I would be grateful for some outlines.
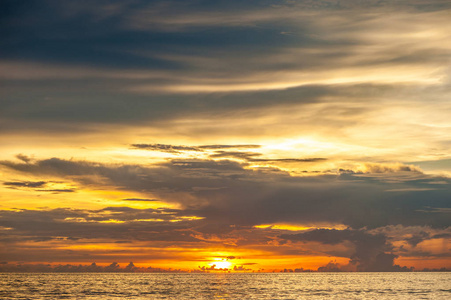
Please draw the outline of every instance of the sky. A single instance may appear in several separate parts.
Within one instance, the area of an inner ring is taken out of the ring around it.
[[[38,264],[79,264],[116,265],[188,270],[276,271],[285,269],[312,270],[380,271],[451,267],[451,2],[444,0],[361,0],[159,1],[39,1],[5,0],[0,5],[0,259],[3,265]]]

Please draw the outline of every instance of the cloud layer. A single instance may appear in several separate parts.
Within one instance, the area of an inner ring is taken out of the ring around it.
[[[52,259],[68,262],[109,261],[130,261],[170,263],[190,261],[195,269],[212,267],[211,259],[229,257],[247,257],[235,264],[236,271],[259,268],[303,269],[376,271],[405,270],[403,266],[434,267],[450,266],[449,251],[451,152],[450,56],[451,44],[450,2],[443,0],[411,1],[166,1],[104,1],[71,3],[56,1],[7,1],[0,3],[0,74],[1,84],[0,135],[0,232],[5,260],[39,262]]]

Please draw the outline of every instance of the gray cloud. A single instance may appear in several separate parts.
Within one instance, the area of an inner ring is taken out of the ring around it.
[[[195,151],[202,152],[206,150],[213,150],[222,149],[241,149],[256,148],[260,148],[260,145],[211,145],[189,146],[178,145],[158,144],[132,144],[131,146],[136,149],[167,152],[178,153],[182,151]],[[227,151],[222,151],[219,153],[227,153]],[[238,152],[232,152],[228,151],[231,153],[240,153]]]
[[[44,192],[61,193],[72,193],[77,191],[74,189],[49,189],[47,190],[37,190],[40,191]]]
[[[407,226],[397,225],[395,226],[386,226],[374,229],[369,232],[372,234],[381,234],[387,237],[388,240],[393,241],[403,241],[407,244],[403,244],[397,249],[398,253],[402,253],[403,256],[426,256],[433,257],[441,257],[447,253],[446,248],[430,251],[426,251],[421,255],[418,254],[424,250],[420,250],[424,246],[423,242],[427,242],[436,239],[441,239],[448,240],[451,236],[451,232],[450,234],[451,226],[444,227],[432,228],[429,226]]]
[[[197,221],[189,221],[180,217],[186,216],[182,211],[171,209],[135,209],[127,207],[109,207],[99,210],[87,210],[63,208],[48,210],[38,210],[0,211],[1,218],[0,225],[11,229],[1,239],[1,243],[10,243],[24,240],[43,241],[66,239],[78,240],[83,239],[129,239],[141,241],[180,241],[193,242],[198,240],[190,235],[188,228]]]
[[[249,162],[276,162],[293,163],[316,162],[328,160],[325,158],[276,158],[272,159],[268,158],[254,158],[262,155],[261,153],[241,151],[215,151],[215,153],[208,156],[214,158],[234,158],[241,159],[245,160]]]
[[[132,147],[136,149],[152,150],[155,151],[170,152],[189,151],[202,151],[197,148],[198,147],[183,146],[179,146],[160,144],[133,144]]]
[[[407,226],[428,224],[437,227],[449,226],[448,210],[449,204],[446,200],[451,192],[448,186],[442,185],[440,189],[427,189],[427,187],[436,187],[435,182],[449,181],[447,178],[424,175],[414,170],[392,171],[388,173],[358,174],[323,175],[312,177],[293,177],[277,169],[267,169],[257,170],[247,169],[245,164],[230,161],[190,160],[175,160],[152,167],[121,164],[111,165],[85,161],[71,161],[55,158],[44,160],[38,160],[33,163],[0,162],[5,167],[31,174],[47,174],[78,181],[82,184],[109,186],[142,193],[150,193],[165,202],[173,202],[183,206],[186,213],[208,218],[218,224],[254,225],[280,222],[299,223],[313,223],[318,222],[341,223],[356,228],[375,228],[381,226],[403,224]],[[417,188],[414,192],[403,192],[395,193],[386,191],[401,188]]]
[[[314,5],[310,2],[245,4],[234,1],[226,3],[194,3],[142,1],[68,5],[54,1],[32,2],[27,7],[8,1],[2,29],[2,76],[7,84],[2,87],[2,129],[15,132],[27,132],[31,129],[49,132],[83,132],[95,130],[90,124],[116,124],[145,125],[160,129],[170,125],[172,120],[188,115],[193,118],[233,119],[237,112],[250,118],[275,114],[285,116],[285,112],[267,111],[273,107],[295,107],[315,103],[327,103],[328,108],[310,118],[304,118],[305,123],[319,127],[329,124],[336,130],[355,124],[355,120],[336,118],[342,114],[360,116],[366,112],[379,110],[383,105],[368,106],[363,104],[420,99],[438,100],[448,95],[445,85],[438,86],[374,82],[333,84],[300,80],[303,86],[295,87],[299,78],[323,77],[321,72],[342,72],[349,68],[362,68],[356,74],[365,74],[369,68],[424,66],[441,67],[449,57],[449,51],[440,44],[416,42],[408,37],[410,32],[423,32],[417,26],[424,23],[427,28],[439,28],[445,19],[439,12],[449,7],[444,2],[428,1],[422,3],[402,1],[362,5],[354,1]],[[197,86],[218,87],[207,94],[180,92],[179,88]],[[379,38],[388,22],[389,27],[397,32],[399,44]],[[282,83],[275,90],[259,91],[259,87],[270,87],[271,82]],[[258,85],[248,92],[227,86]],[[406,17],[386,19],[387,9]],[[346,107],[349,101],[363,105]],[[366,18],[370,5],[373,9],[370,18]],[[283,83],[292,81],[294,85],[283,87]],[[251,132],[251,128],[241,128],[241,132]]]
[[[259,148],[262,146],[260,145],[250,144],[232,145],[223,145],[220,144],[216,145],[204,145],[198,146],[198,148],[203,149],[214,149],[212,150],[221,149],[231,149],[229,148],[238,149],[254,149]]]
[[[44,181],[30,182],[32,181],[23,181],[19,182],[15,181],[17,182],[4,182],[3,184],[7,186],[13,187],[17,187],[34,188],[39,188],[44,186],[48,183]]]
[[[11,272],[16,273],[87,273],[112,272],[116,273],[120,272],[129,273],[173,273],[188,272],[185,270],[169,268],[170,269],[163,268],[141,267],[135,266],[133,262],[131,262],[123,268],[118,262],[114,262],[109,265],[104,266],[93,263],[89,265],[84,265],[80,264],[76,265],[72,264],[66,264],[64,265],[60,264],[56,265],[44,264],[12,264],[6,263],[0,265],[0,271],[7,273]]]
[[[330,263],[327,265],[318,269],[320,271],[336,271],[356,269],[358,271],[393,271],[410,270],[394,264],[394,260],[398,256],[392,253],[387,253],[394,249],[388,242],[386,237],[381,234],[370,234],[361,230],[340,230],[318,229],[303,233],[288,235],[282,235],[281,238],[296,241],[314,241],[326,244],[332,244],[332,245],[348,241],[355,245],[355,252],[352,256],[348,266],[340,266],[334,263]]]
[[[234,158],[243,159],[248,161],[252,161],[252,157],[263,155],[260,153],[252,152],[232,151],[215,151],[215,153],[210,155],[209,156],[209,157],[214,158]]]
[[[4,182],[3,185],[13,189],[21,188],[32,189],[36,191],[42,192],[61,193],[71,193],[76,192],[76,189],[72,188],[64,189],[58,189],[46,188],[50,182],[40,181],[17,181],[13,182]]]
[[[17,156],[16,154],[16,158],[22,161],[27,163],[33,160],[31,158],[27,156],[22,154],[18,154]]]
[[[74,193],[77,191],[74,189],[52,189],[48,190],[38,190],[36,191],[42,192],[46,192],[58,194],[59,193]]]
[[[248,160],[254,162],[315,162],[328,160],[325,158],[306,158],[302,159],[294,158],[290,158],[272,159],[264,159],[252,158]]]
[[[245,160],[251,162],[284,162],[288,163],[299,162],[315,162],[327,160],[326,158],[277,158],[273,159],[265,158],[254,158],[257,156],[261,156],[261,153],[245,151],[233,151],[219,150],[222,149],[247,149],[260,148],[260,145],[212,145],[190,146],[160,144],[159,144],[133,144],[132,147],[138,149],[175,153],[180,153],[183,151],[194,151],[203,152],[206,150],[214,150],[214,154],[209,154],[209,158],[235,158]]]
[[[154,202],[159,200],[155,199],[151,199],[135,198],[123,198],[125,199],[121,199],[125,201],[130,201],[135,202],[133,201],[142,202]]]

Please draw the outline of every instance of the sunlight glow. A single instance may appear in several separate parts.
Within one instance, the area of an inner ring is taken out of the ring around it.
[[[334,225],[316,226],[297,225],[293,224],[259,224],[261,225],[257,225],[253,226],[253,228],[264,229],[283,230],[292,231],[301,231],[313,229],[331,229],[342,230],[347,228],[347,226],[339,224]],[[320,225],[322,224],[317,224]]]
[[[218,260],[220,261],[215,261],[208,264],[212,267],[215,266],[215,269],[230,269],[232,265],[232,263],[226,260]]]

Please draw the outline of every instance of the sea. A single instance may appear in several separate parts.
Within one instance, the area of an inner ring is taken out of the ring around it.
[[[407,273],[209,273],[205,274],[137,273],[32,273],[25,274],[9,273],[0,274],[0,299],[241,299],[387,299],[451,299],[451,273],[440,273],[411,272]]]

